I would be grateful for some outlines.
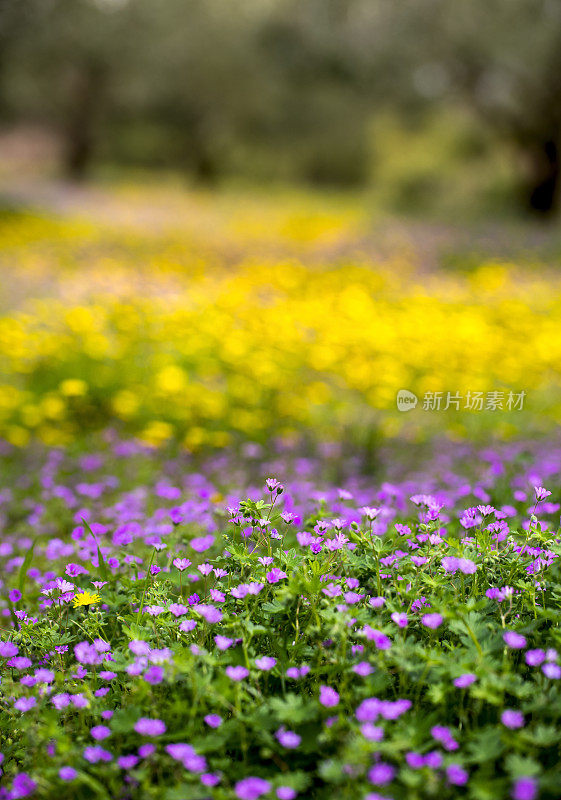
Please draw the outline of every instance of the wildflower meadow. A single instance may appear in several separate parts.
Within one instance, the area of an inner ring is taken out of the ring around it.
[[[557,800],[561,795],[561,594],[559,385],[561,282],[548,257],[523,250],[485,258],[463,250],[452,259],[420,259],[406,241],[369,234],[367,214],[359,200],[295,195],[238,199],[230,195],[167,199],[153,190],[149,226],[145,224],[146,199],[125,186],[80,212],[15,210],[1,216],[0,313],[0,799],[71,800],[429,800]]]

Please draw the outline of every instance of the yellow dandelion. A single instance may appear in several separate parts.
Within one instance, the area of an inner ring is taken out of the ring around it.
[[[89,605],[94,604],[100,601],[101,599],[100,595],[96,593],[91,593],[87,590],[78,594],[74,597],[73,602],[74,608],[81,606]]]

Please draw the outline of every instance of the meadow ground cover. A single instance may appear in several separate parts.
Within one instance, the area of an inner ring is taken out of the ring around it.
[[[6,217],[1,227],[3,273],[0,325],[0,435],[21,446],[34,436],[51,445],[68,443],[87,428],[102,427],[117,418],[123,430],[155,445],[176,438],[191,450],[305,432],[317,440],[344,437],[363,447],[372,435],[426,437],[445,428],[457,436],[512,435],[521,429],[546,432],[561,413],[559,316],[561,292],[559,273],[522,253],[518,262],[481,261],[469,271],[422,270],[406,252],[372,260],[363,241],[366,223],[352,207],[345,213],[287,202],[286,206],[221,212],[195,217],[194,230],[145,231],[140,227],[23,214]],[[426,392],[443,392],[441,413],[404,415],[396,412],[395,393],[405,387],[423,398]],[[468,391],[503,391],[505,403],[490,414],[464,407]],[[505,412],[508,392],[526,392],[524,408],[515,414]],[[444,411],[447,392],[463,395],[461,415]]]
[[[522,253],[510,263],[492,258],[447,271],[396,246],[373,257],[365,214],[350,202],[344,208],[297,199],[243,206],[216,197],[167,208],[147,227],[142,206],[126,191],[82,218],[24,212],[5,214],[1,220],[0,350],[0,798],[153,798],[157,800],[243,800],[341,797],[347,800],[418,800],[434,797],[480,800],[556,800],[561,794],[561,667],[559,533],[561,442],[555,427],[561,408],[558,325],[561,281],[546,262]],[[470,392],[504,392],[494,407],[465,407]],[[408,414],[396,409],[396,393],[403,388],[418,394],[420,405]],[[422,409],[423,396],[443,392],[442,408]],[[508,409],[510,391],[524,394],[524,408]],[[445,410],[447,392],[463,399]]]
[[[6,446],[0,494],[2,501],[2,745],[3,797],[257,798],[262,797],[424,798],[429,797],[515,798],[558,797],[561,778],[558,724],[561,707],[560,678],[558,496],[540,485],[558,486],[561,444],[527,452],[518,444],[477,452],[468,447],[438,447],[430,472],[422,469],[376,486],[345,460],[346,479],[340,487],[321,479],[343,457],[334,445],[306,458],[281,445],[263,455],[255,444],[242,457],[214,456],[198,463],[113,436],[87,454],[43,447],[23,453]]]

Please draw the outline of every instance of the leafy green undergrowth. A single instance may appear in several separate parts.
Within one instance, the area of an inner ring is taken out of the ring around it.
[[[555,495],[535,484],[536,469],[501,451],[467,480],[461,459],[440,479],[373,484],[366,478],[352,476],[343,487],[321,485],[320,461],[283,458],[277,477],[255,487],[234,456],[217,458],[197,468],[146,453],[137,443],[117,442],[101,452],[73,456],[60,450],[43,451],[31,470],[13,464],[0,492],[3,530],[0,551],[3,603],[0,634],[2,798],[154,798],[159,800],[341,798],[412,800],[465,797],[475,800],[558,798],[561,779],[558,720],[561,716],[559,537],[553,521],[560,508]],[[540,470],[552,491],[558,478],[553,458]]]

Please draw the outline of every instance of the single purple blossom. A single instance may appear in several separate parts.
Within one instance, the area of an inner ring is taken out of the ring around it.
[[[172,563],[180,572],[182,572],[187,569],[193,563],[189,559],[185,558],[175,558]]]
[[[287,573],[275,567],[270,571],[266,575],[268,583],[273,584],[277,583],[281,580],[287,578]]]
[[[146,671],[143,676],[144,680],[151,685],[156,685],[162,682],[164,677],[164,668],[158,665],[151,665]]]
[[[101,741],[110,736],[112,731],[106,726],[102,725],[98,725],[91,728],[90,733],[92,737],[97,741]]]
[[[118,766],[122,769],[127,770],[133,769],[137,764],[139,759],[136,755],[132,754],[127,754],[129,755],[120,756],[117,761]]]
[[[514,782],[511,794],[512,800],[534,800],[537,796],[538,787],[536,779],[529,777],[520,777]]]
[[[24,713],[28,711],[36,705],[37,701],[36,697],[22,697],[14,702],[14,708]]]
[[[277,788],[276,793],[278,800],[293,800],[297,796],[297,792],[291,787],[287,786],[281,786]]]
[[[277,731],[275,735],[280,744],[284,747],[288,749],[295,749],[300,745],[301,741],[301,737],[293,731],[286,730],[283,726]]]
[[[331,687],[324,685],[320,685],[320,693],[319,700],[322,705],[327,708],[336,707],[339,703],[340,699],[339,695],[337,691]]]
[[[236,783],[234,789],[236,796],[240,800],[256,800],[271,790],[271,786],[270,782],[258,777],[248,777]]]
[[[542,671],[545,676],[551,679],[555,679],[556,680],[561,678],[561,668],[558,664],[552,663],[547,663],[542,665]]]
[[[393,780],[395,773],[395,768],[389,764],[383,762],[379,762],[370,769],[368,773],[368,780],[375,785],[385,785],[389,783]]]
[[[34,792],[37,787],[37,783],[26,773],[19,773],[14,778],[12,784],[12,791],[7,796],[11,799],[26,797]]]
[[[237,666],[232,666],[227,666],[225,671],[227,676],[234,681],[240,681],[246,678],[249,674],[249,670],[245,667],[241,665]]]
[[[424,615],[421,619],[422,624],[429,628],[434,630],[440,626],[443,622],[443,618],[441,614],[437,613],[429,613]]]
[[[362,677],[366,677],[372,673],[374,669],[370,663],[364,661],[360,662],[352,667],[353,672],[354,672]]]
[[[214,640],[216,645],[219,650],[224,651],[226,650],[234,644],[234,639],[220,635],[215,635]]]
[[[453,680],[454,685],[458,688],[466,688],[468,687],[477,680],[476,674],[471,673],[466,673]]]
[[[524,717],[522,713],[518,711],[510,709],[507,709],[502,712],[501,717],[501,721],[505,727],[512,729],[516,729],[520,728],[524,726]]]
[[[462,786],[467,783],[469,777],[468,772],[458,765],[456,764],[450,764],[446,769],[446,775],[448,780],[450,784],[458,786]]]
[[[157,736],[166,732],[166,724],[161,720],[142,717],[134,724],[134,730],[141,735],[150,736]]]
[[[0,641],[0,658],[10,658],[19,654],[19,649],[16,645],[9,641]]]
[[[276,665],[277,661],[275,658],[268,656],[264,656],[255,660],[255,664],[257,668],[263,671],[269,671]]]
[[[521,649],[526,647],[527,643],[526,638],[522,635],[514,631],[506,631],[503,635],[503,639],[505,643],[509,648],[514,649]]]
[[[525,654],[525,659],[526,663],[530,666],[540,666],[546,658],[546,654],[544,650],[538,648],[529,650]]]

